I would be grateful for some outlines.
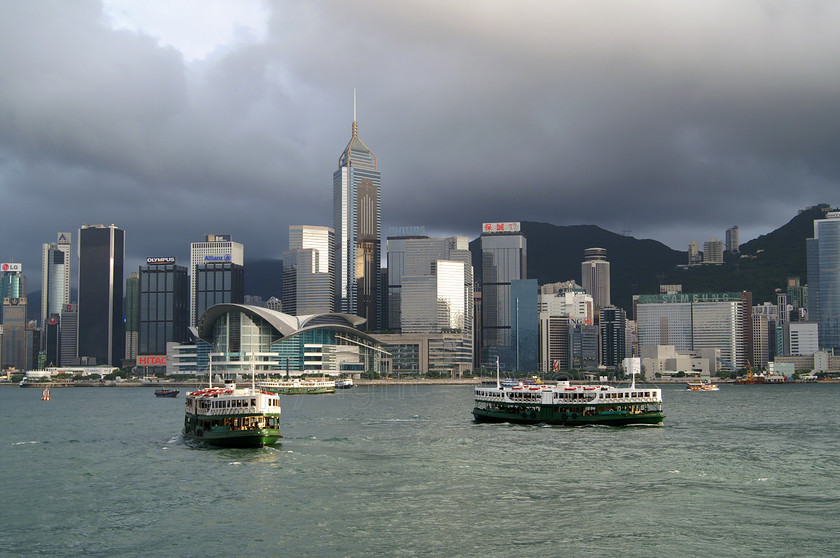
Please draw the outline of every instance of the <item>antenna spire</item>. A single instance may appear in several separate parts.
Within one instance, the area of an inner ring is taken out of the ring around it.
[[[354,88],[353,93],[353,121],[356,122],[356,88]]]

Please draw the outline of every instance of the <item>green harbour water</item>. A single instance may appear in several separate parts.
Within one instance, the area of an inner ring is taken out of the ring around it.
[[[840,383],[744,386],[722,385],[719,392],[689,392],[682,386],[663,385],[665,420],[663,427],[556,427],[474,423],[471,386],[359,386],[330,395],[281,397],[283,441],[274,447],[248,450],[212,449],[188,445],[182,438],[184,389],[177,399],[155,398],[151,388],[53,388],[51,402],[41,402],[41,390],[0,387],[0,556],[800,556],[838,556],[840,545]]]

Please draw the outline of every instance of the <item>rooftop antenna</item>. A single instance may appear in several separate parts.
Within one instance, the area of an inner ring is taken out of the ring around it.
[[[356,88],[354,88],[353,94],[354,92],[353,105],[353,120],[355,123],[356,119]]]

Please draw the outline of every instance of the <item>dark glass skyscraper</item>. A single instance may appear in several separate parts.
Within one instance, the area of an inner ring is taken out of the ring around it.
[[[359,137],[354,113],[351,139],[339,158],[339,168],[333,175],[334,198],[334,225],[336,249],[336,311],[356,315],[367,318],[366,329],[376,329],[379,325],[378,304],[380,285],[381,229],[381,203],[380,176],[376,157]]]
[[[182,343],[188,341],[189,301],[189,293],[187,268],[175,264],[173,258],[165,263],[153,263],[164,258],[148,258],[146,266],[141,266],[139,272],[139,355],[166,355],[166,342]],[[205,286],[208,278],[204,276]],[[222,276],[222,287],[225,280]],[[215,270],[213,274],[215,280]]]
[[[79,311],[78,326],[78,353],[80,357],[95,357],[97,363],[120,367],[124,354],[125,344],[123,322],[123,277],[125,232],[114,225],[83,225],[79,231],[78,253],[79,257],[78,304]]]
[[[834,210],[827,213],[826,218],[814,220],[814,237],[806,240],[808,289],[808,310],[809,320],[818,323],[819,348],[827,350],[840,350],[840,211]]]
[[[207,309],[217,304],[224,303],[236,303],[240,304],[244,302],[244,269],[242,265],[238,265],[231,262],[213,262],[195,266],[195,277],[191,280],[195,281],[195,299],[198,322]]]

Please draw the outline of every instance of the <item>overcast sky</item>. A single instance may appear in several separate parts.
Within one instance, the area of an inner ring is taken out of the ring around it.
[[[355,87],[360,135],[377,156],[382,175],[383,233],[393,226],[423,225],[429,235],[478,235],[483,221],[536,220],[562,225],[592,224],[685,250],[691,240],[723,239],[726,227],[739,225],[742,243],[786,223],[800,208],[819,203],[837,204],[840,169],[840,2],[826,1],[467,1],[274,2],[254,0],[121,0],[93,1],[0,0],[0,188],[3,198],[0,261],[23,263],[31,291],[39,288],[41,243],[55,241],[58,230],[76,233],[81,224],[116,224],[126,231],[127,273],[148,256],[176,256],[186,264],[190,243],[209,233],[228,234],[245,245],[245,260],[283,257],[290,224],[332,225],[332,175],[351,131]]]

